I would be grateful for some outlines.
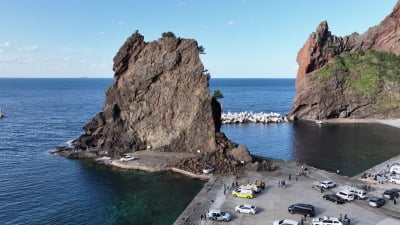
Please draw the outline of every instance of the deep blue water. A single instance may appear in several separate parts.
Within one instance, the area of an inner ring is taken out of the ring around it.
[[[252,154],[271,158],[303,162],[316,167],[330,171],[340,170],[343,175],[353,176],[400,153],[400,129],[378,124],[331,124],[299,123],[284,123],[280,124],[245,124],[223,125],[221,129],[230,139],[241,145],[246,145]],[[224,96],[220,101],[223,106],[224,112],[241,112],[245,111],[262,112],[276,112],[284,115],[289,112],[295,93],[295,79],[211,79],[210,86],[211,91],[220,90]]]
[[[93,165],[89,162],[70,160],[49,154],[49,151],[82,134],[82,128],[104,105],[104,91],[112,83],[112,79],[0,79],[0,105],[6,117],[0,120],[0,224],[122,224],[172,224],[186,206],[198,192],[203,185],[201,181],[170,173],[149,173],[138,171],[121,171]]]
[[[171,224],[202,186],[203,182],[171,173],[147,173],[139,171],[122,171],[94,165],[90,162],[71,160],[49,154],[50,150],[82,134],[82,128],[103,107],[106,88],[112,83],[113,79],[0,79],[0,106],[6,117],[0,120],[0,224]],[[235,125],[224,125],[222,129],[230,139],[238,143],[247,145],[251,153],[278,159],[301,161],[325,169],[335,171],[340,168],[343,174],[352,175],[393,156],[399,154],[400,130],[382,125],[319,125],[312,123],[297,124],[285,123],[264,125],[257,124]],[[225,111],[238,112],[243,111],[288,113],[295,93],[294,79],[211,79],[210,84],[211,91],[219,89],[225,97],[221,101]]]

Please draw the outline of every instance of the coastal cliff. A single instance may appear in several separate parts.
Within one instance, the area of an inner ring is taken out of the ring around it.
[[[391,12],[379,25],[372,27],[362,35],[355,33],[342,37],[332,35],[326,21],[320,23],[316,31],[311,34],[302,48],[298,51],[297,60],[299,67],[296,80],[296,95],[289,115],[290,119],[315,120],[335,118],[400,118],[400,70],[399,66],[400,44],[400,0]]]
[[[74,148],[58,148],[57,154],[72,158],[88,157],[92,158],[105,156],[117,158],[124,154],[142,150],[149,150],[155,153],[162,152],[192,153],[193,156],[172,165],[166,165],[197,172],[206,167],[214,167],[220,172],[234,172],[241,161],[251,162],[252,158],[246,148],[240,147],[226,138],[224,134],[219,132],[221,124],[221,107],[218,101],[209,94],[208,83],[209,76],[205,73],[199,54],[200,48],[195,40],[178,38],[174,35],[164,36],[156,41],[145,42],[143,36],[136,31],[122,46],[114,58],[114,82],[106,91],[105,105],[102,112],[98,113],[93,120],[84,126],[85,133],[72,142]]]

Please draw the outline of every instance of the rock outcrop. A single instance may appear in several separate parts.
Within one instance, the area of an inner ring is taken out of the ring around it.
[[[400,55],[400,0],[394,8],[392,13],[385,18],[379,25],[372,27],[362,35],[355,33],[342,37],[333,36],[329,30],[327,22],[323,21],[317,28],[316,32],[312,33],[298,53],[297,60],[299,67],[296,82],[296,86],[297,92],[290,113],[291,120],[295,118],[309,120],[333,118],[341,117],[342,118],[367,118],[371,117],[384,118],[389,118],[398,115],[397,109],[386,109],[384,113],[377,110],[376,99],[382,98],[376,95],[372,95],[367,97],[348,89],[351,85],[345,81],[347,79],[343,73],[339,76],[333,76],[339,72],[331,71],[331,79],[325,79],[323,83],[317,76],[322,76],[319,71],[332,61],[335,57],[347,52],[363,52],[371,50],[391,52],[398,56]],[[397,83],[382,81],[389,86],[383,87],[380,92],[374,94],[382,94],[381,91],[398,87]],[[345,67],[346,72],[351,75],[353,80],[361,77],[356,70],[350,70]],[[397,92],[392,94],[397,95]]]
[[[217,100],[211,96],[208,87],[208,76],[204,74],[204,69],[199,57],[199,49],[195,40],[172,37],[164,37],[152,42],[145,42],[143,36],[136,31],[122,46],[114,58],[114,83],[107,89],[104,110],[97,114],[90,123],[84,126],[85,133],[73,142],[73,149],[59,148],[57,154],[72,158],[109,156],[115,158],[127,153],[143,150],[194,153],[195,157],[173,166],[194,171],[199,171],[198,166],[208,164],[217,168],[222,172],[234,172],[238,159],[226,153],[238,146],[229,141],[223,134],[219,133],[221,122],[221,107]],[[251,157],[246,148],[241,157]]]

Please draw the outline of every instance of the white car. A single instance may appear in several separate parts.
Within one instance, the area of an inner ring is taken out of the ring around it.
[[[312,225],[343,225],[343,223],[339,221],[339,219],[335,217],[325,216],[326,217],[318,218],[313,218],[312,221]]]
[[[247,213],[252,215],[256,214],[256,206],[255,206],[248,204],[241,204],[243,205],[238,205],[235,207],[235,211],[239,213]]]
[[[210,167],[211,168],[207,168],[203,169],[203,173],[205,174],[209,174],[213,172],[215,169]]]
[[[332,181],[324,180],[326,181],[321,181],[320,184],[320,186],[325,187],[323,188],[328,189],[336,186],[336,183]]]
[[[356,198],[354,198],[354,194],[351,192],[347,190],[342,190],[338,192],[337,191],[336,195],[348,201],[352,201]]]
[[[273,225],[296,225],[300,224],[296,221],[285,219],[283,220],[278,220],[273,222]]]
[[[133,156],[125,156],[121,158],[120,157],[119,161],[124,162],[131,161],[135,159]]]
[[[231,215],[228,213],[220,210],[212,209],[210,210],[208,210],[206,214],[206,218],[208,218],[210,220],[223,221],[227,222],[231,220]]]
[[[400,177],[398,176],[391,176],[389,180],[389,182],[393,183],[394,184],[400,184]]]

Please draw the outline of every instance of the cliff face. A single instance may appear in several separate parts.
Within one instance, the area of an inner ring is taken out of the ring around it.
[[[369,94],[366,97],[363,93],[352,90],[353,86],[354,80],[366,78],[358,69],[344,68],[327,70],[320,72],[328,64],[333,61],[335,57],[347,52],[353,53],[371,50],[391,52],[398,56],[400,55],[400,0],[394,8],[392,13],[385,18],[379,25],[371,28],[362,35],[354,34],[343,37],[338,37],[331,34],[326,21],[322,22],[317,28],[317,31],[311,34],[304,45],[300,50],[297,57],[299,67],[296,82],[296,86],[297,92],[290,113],[291,118],[310,120],[332,118],[367,118],[371,117],[382,118],[388,118],[399,115],[395,106],[391,109],[385,106],[384,113],[378,109],[381,105],[377,105],[385,96],[381,95],[388,94],[391,96],[396,96],[396,102],[398,93],[393,87],[398,86],[397,81],[393,84],[393,79],[388,80],[381,76],[387,71],[375,71],[377,76],[381,82],[381,88],[376,90],[376,93]],[[331,73],[330,79],[326,79],[327,77],[326,73]],[[325,73],[324,78],[320,80],[321,73]],[[390,90],[389,93],[384,93],[383,90]],[[365,80],[370,83],[372,78]],[[392,70],[385,65],[387,70]],[[347,79],[350,75],[351,79]],[[340,60],[347,60],[342,58]]]
[[[115,82],[107,89],[105,106],[102,112],[98,113],[91,122],[84,127],[85,133],[74,142],[75,148],[88,154],[117,156],[127,152],[131,152],[148,148],[156,151],[199,152],[216,151],[215,133],[219,131],[220,124],[213,114],[218,116],[219,104],[210,96],[207,77],[203,73],[203,66],[199,58],[197,41],[172,37],[165,37],[149,43],[144,42],[143,36],[136,32],[128,39],[115,56],[113,69],[115,73]]]

